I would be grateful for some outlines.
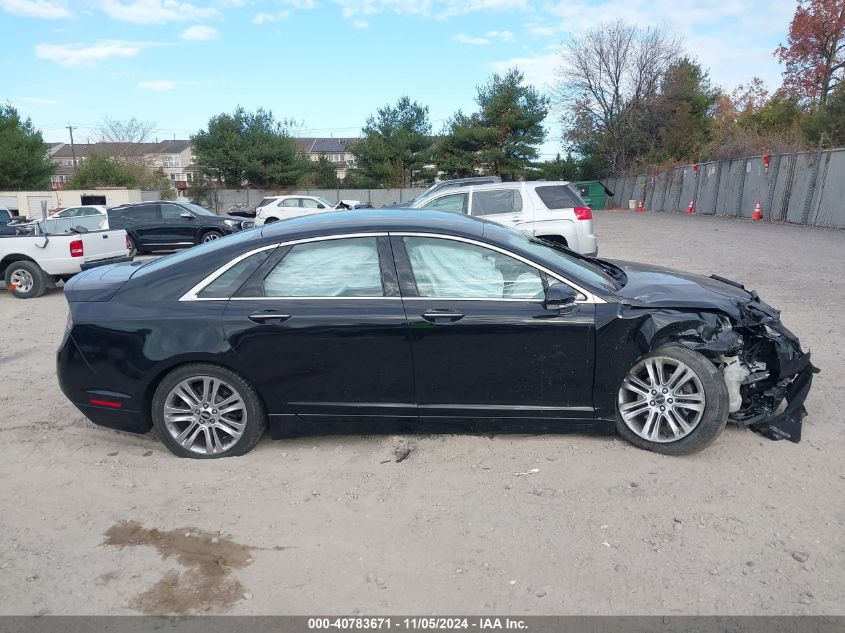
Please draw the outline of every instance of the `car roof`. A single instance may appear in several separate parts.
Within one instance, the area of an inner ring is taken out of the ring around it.
[[[473,191],[482,191],[494,189],[511,188],[522,188],[526,187],[530,188],[534,188],[538,186],[548,186],[569,185],[571,181],[520,181],[516,182],[487,183],[472,186]]]
[[[464,235],[468,237],[480,237],[485,234],[485,226],[497,226],[483,220],[460,214],[438,211],[391,207],[383,209],[362,209],[338,211],[298,217],[267,225],[262,228],[262,236],[271,238],[281,236],[292,239],[302,235],[325,235],[339,233],[401,231],[428,232],[445,232]]]

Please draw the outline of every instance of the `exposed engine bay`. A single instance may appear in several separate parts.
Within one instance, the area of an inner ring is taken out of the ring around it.
[[[804,404],[812,382],[812,375],[820,371],[810,363],[810,354],[802,352],[798,338],[780,323],[780,312],[762,301],[755,292],[747,290],[736,282],[713,275],[712,279],[742,290],[748,296],[742,300],[725,302],[725,310],[689,310],[681,307],[650,312],[640,327],[640,335],[647,339],[642,342],[652,350],[666,343],[680,344],[709,358],[722,373],[729,394],[729,420],[775,440],[787,439],[793,442],[800,442],[802,422],[807,413]]]

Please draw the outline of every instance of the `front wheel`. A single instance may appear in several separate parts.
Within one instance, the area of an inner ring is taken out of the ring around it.
[[[728,415],[729,400],[726,385],[716,366],[702,355],[677,345],[668,345],[654,351],[639,360],[631,369],[623,381],[617,396],[617,432],[635,446],[658,453],[670,455],[688,454],[702,450],[714,441],[725,427]]]
[[[167,448],[177,456],[204,459],[243,455],[252,449],[263,434],[267,421],[266,412],[262,401],[254,387],[240,375],[226,368],[211,364],[190,364],[175,369],[164,378],[156,390],[152,402],[152,415],[154,426]]]
[[[7,267],[5,277],[6,287],[14,297],[23,299],[34,298],[43,295],[47,288],[47,281],[44,273],[38,264],[32,261],[24,260],[14,262]]]
[[[213,230],[205,233],[202,237],[201,242],[206,243],[216,240],[222,237],[222,233]]]

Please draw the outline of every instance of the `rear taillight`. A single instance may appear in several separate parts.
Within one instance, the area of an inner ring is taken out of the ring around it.
[[[592,213],[590,207],[575,207],[574,212],[576,219],[581,220],[592,220]]]
[[[70,244],[70,257],[82,257],[84,254],[83,240],[73,240]]]

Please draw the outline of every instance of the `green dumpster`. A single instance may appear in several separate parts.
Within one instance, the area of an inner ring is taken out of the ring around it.
[[[592,210],[601,210],[605,208],[606,204],[607,196],[613,196],[613,192],[609,191],[600,181],[594,180],[586,181],[573,182],[572,185],[581,197]]]

